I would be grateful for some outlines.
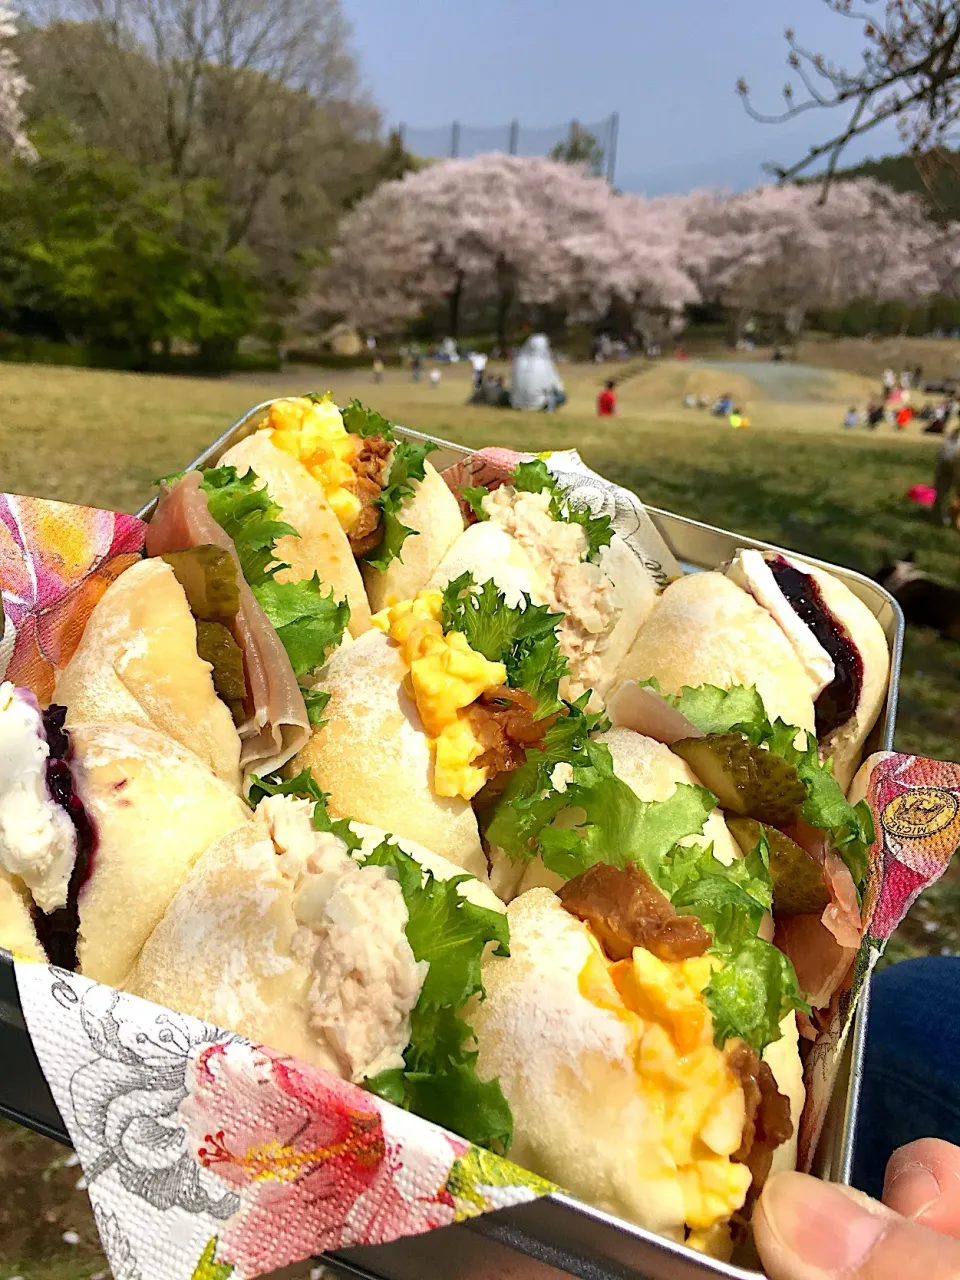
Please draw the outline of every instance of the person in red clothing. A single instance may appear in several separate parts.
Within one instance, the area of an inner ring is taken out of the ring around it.
[[[615,384],[612,380],[606,382],[598,398],[597,405],[597,411],[599,416],[613,416],[616,412],[616,404]]]

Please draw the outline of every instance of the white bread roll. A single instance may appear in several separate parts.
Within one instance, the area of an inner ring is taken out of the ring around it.
[[[327,723],[315,732],[293,762],[293,773],[307,767],[329,797],[330,814],[372,823],[394,834],[414,840],[485,880],[487,869],[471,804],[461,799],[437,797],[433,789],[434,761],[416,707],[402,687],[406,671],[398,650],[383,633],[372,629],[350,646],[337,652],[311,682],[332,695],[324,713]]]
[[[78,947],[80,973],[113,986],[123,984],[144,944],[201,853],[218,837],[249,820],[250,810],[197,757],[167,737],[135,725],[73,725],[70,730],[72,749],[71,766],[77,792],[99,836],[90,877],[79,894],[80,929]]]
[[[757,687],[769,717],[813,731],[815,727],[811,682],[783,631],[768,613],[747,593],[719,572],[691,573],[669,585],[643,626],[620,668],[619,679],[658,680],[664,693],[678,694],[684,686],[714,685],[725,689],[738,685]]]
[[[327,900],[336,894],[337,871],[344,872],[345,847],[332,836],[311,830],[311,804],[281,796],[262,801],[254,820],[214,843],[200,859],[148,941],[126,986],[131,992],[234,1031],[339,1075],[363,1078],[372,1064],[369,1055],[390,1041],[401,1054],[410,1030],[405,1014],[418,993],[424,975],[410,972],[413,958],[397,930],[404,922],[395,909],[399,887],[379,870],[364,871],[367,913],[357,913],[354,928],[339,936],[303,927],[304,901],[323,876]],[[410,841],[400,840],[401,848],[442,881],[462,873],[462,869]],[[473,879],[458,887],[458,893],[481,906],[503,910],[490,890]],[[363,844],[359,857],[371,852],[384,838],[382,830],[355,823]],[[358,901],[357,886],[333,913],[339,920],[351,915],[344,904]],[[314,853],[326,858],[322,872],[306,865]],[[345,1012],[354,1026],[340,1030],[335,1014]],[[346,952],[358,943],[356,968]],[[328,981],[339,964],[354,973],[342,972]]]
[[[601,549],[599,563],[614,585],[622,612],[610,636],[603,654],[603,663],[606,679],[599,692],[606,693],[636,637],[640,628],[652,611],[657,601],[657,588],[638,556],[619,535],[614,534],[608,547]]]
[[[698,785],[698,781],[688,766],[664,744],[625,728],[613,728],[595,739],[609,747],[616,776],[626,783],[642,801],[660,801],[668,799],[679,784]],[[539,857],[526,864],[512,862],[499,850],[493,848],[490,882],[495,891],[506,901],[538,885],[555,890],[563,883],[563,879],[547,869]],[[742,854],[728,831],[720,811],[715,809],[707,819],[702,836],[690,838],[690,842],[713,842],[715,856],[727,866]],[[583,818],[578,810],[562,816],[558,825],[575,825]]]
[[[322,486],[297,459],[272,443],[272,430],[264,429],[237,443],[222,456],[218,465],[236,467],[240,475],[252,468],[281,509],[281,519],[298,531],[299,537],[285,536],[276,543],[276,557],[291,567],[277,575],[277,582],[306,580],[317,572],[323,585],[331,587],[337,600],[347,597],[350,607],[349,632],[356,637],[370,628],[370,610],[360,573],[345,533],[329,504]]]
[[[731,1164],[728,1158],[739,1146],[744,1122],[743,1090],[719,1067],[708,1024],[704,1032],[710,1043],[696,1049],[686,1062],[702,1061],[702,1070],[691,1065],[690,1072],[704,1087],[682,1107],[664,1107],[657,1072],[647,1073],[636,1022],[586,997],[582,975],[597,950],[587,926],[565,911],[555,896],[541,887],[523,895],[509,906],[510,958],[487,957],[482,967],[486,996],[469,1014],[479,1046],[478,1071],[482,1079],[498,1078],[513,1113],[514,1136],[508,1157],[603,1210],[680,1241],[692,1210],[701,1209],[701,1174],[717,1192],[723,1189],[729,1212],[741,1204],[751,1177],[745,1167]],[[650,1035],[650,1060],[659,1062],[658,1051]]]
[[[136,562],[110,585],[91,614],[76,652],[57,678],[54,701],[68,707],[66,724],[101,723],[136,725],[162,733],[188,749],[234,791],[240,790],[240,740],[229,709],[215,694],[210,665],[197,655],[196,625],[184,592],[170,566],[157,558]]]
[[[398,517],[406,527],[416,532],[405,539],[398,558],[393,559],[385,570],[381,571],[367,564],[361,564],[361,571],[371,609],[376,612],[396,602],[411,599],[423,588],[442,562],[443,558],[463,532],[464,526],[458,502],[445,482],[430,463],[425,461],[423,481],[412,481],[414,493],[404,501]]]
[[[17,958],[45,962],[46,957],[36,935],[31,917],[31,903],[29,893],[0,867],[0,946]]]
[[[806,1098],[803,1076],[803,1069],[799,1052],[799,1035],[795,1012],[791,1011],[780,1023],[781,1038],[768,1046],[762,1056],[771,1069],[780,1093],[787,1097],[790,1103],[790,1116],[793,1128],[791,1137],[774,1150],[771,1173],[796,1170],[799,1125]]]
[[[494,523],[487,521],[469,526],[454,542],[426,584],[427,589],[441,589],[468,570],[479,585],[491,579],[503,595],[509,608],[521,605],[524,593],[536,596],[536,570],[529,556],[519,542]]]

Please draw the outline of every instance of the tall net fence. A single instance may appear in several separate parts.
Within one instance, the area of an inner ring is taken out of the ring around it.
[[[421,128],[400,124],[398,131],[405,147],[411,153],[428,159],[449,158],[469,158],[483,153],[496,152],[526,156],[556,156],[565,159],[581,159],[588,163],[595,173],[614,182],[619,115],[615,112],[603,120],[591,123],[575,120],[549,127],[527,127],[516,121],[500,126],[476,127],[454,122],[446,126]]]

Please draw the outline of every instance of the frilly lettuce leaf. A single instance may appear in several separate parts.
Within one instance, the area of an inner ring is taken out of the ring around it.
[[[548,606],[534,606],[529,596],[524,595],[525,607],[508,607],[504,596],[490,579],[478,588],[469,570],[449,583],[443,591],[442,625],[445,631],[456,630],[465,636],[471,648],[491,661],[503,662],[507,669],[507,683],[514,688],[522,689],[537,699],[536,719],[560,711],[559,682],[567,673],[567,661],[560,652],[556,629],[563,615],[550,613]]]
[[[588,510],[573,507],[569,502],[566,492],[560,482],[549,470],[543,460],[539,459],[518,464],[509,482],[519,491],[539,493],[545,491],[550,493],[550,514],[555,520],[582,525],[589,545],[584,559],[595,561],[601,548],[610,544],[613,532],[609,516],[594,517]]]
[[[868,869],[868,850],[875,837],[873,820],[866,802],[861,800],[855,807],[849,804],[829,765],[820,763],[815,736],[781,720],[770,722],[757,689],[738,686],[726,691],[709,685],[694,688],[684,687],[679,695],[663,694],[656,680],[646,680],[644,684],[659,693],[704,733],[740,732],[755,745],[763,745],[795,767],[808,793],[801,810],[802,816],[811,825],[830,832],[837,851],[848,867],[858,889],[862,889]]]
[[[324,663],[328,654],[340,644],[351,615],[347,599],[335,601],[332,587],[325,596],[319,576],[316,572],[311,579],[281,583],[272,578],[254,590],[254,594],[275,629],[289,657],[295,674],[300,677],[313,671]]]
[[[234,466],[205,469],[201,474],[201,487],[206,496],[209,512],[232,540],[238,556],[244,578],[253,589],[270,580],[284,566],[275,553],[275,543],[283,536],[297,536],[297,531],[279,519],[281,510],[251,468],[241,477]]]
[[[254,809],[266,796],[283,795],[314,801],[312,824],[315,830],[334,834],[346,845],[348,852],[354,852],[361,847],[362,842],[352,830],[347,819],[331,819],[327,807],[329,793],[323,792],[310,772],[305,769],[291,779],[285,779],[279,770],[263,776],[253,776],[248,801]]]
[[[283,536],[299,536],[294,528],[278,519],[280,509],[252,469],[240,476],[236,468],[228,466],[202,471],[201,484],[210,514],[233,541],[245,580],[277,631],[297,676],[308,674],[324,663],[328,654],[340,644],[350,616],[348,601],[334,602],[332,587],[326,595],[318,575],[297,583],[277,583],[276,574],[288,566],[276,555],[276,542]]]
[[[487,943],[496,943],[495,955],[509,956],[509,931],[506,915],[468,902],[456,887],[472,877],[463,874],[441,882],[388,839],[364,859],[364,865],[388,866],[397,877],[408,913],[406,934],[415,958],[429,962],[429,970],[411,1018],[411,1038],[404,1055],[404,1068],[385,1072],[364,1082],[368,1088],[391,1101],[457,1132],[474,1142],[506,1151],[513,1131],[510,1110],[497,1081],[482,1082],[476,1074],[477,1053],[470,1026],[460,1015],[465,1004],[475,995],[482,997],[481,962]]]

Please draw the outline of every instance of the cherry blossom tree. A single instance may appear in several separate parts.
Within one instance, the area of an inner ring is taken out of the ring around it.
[[[0,5],[0,141],[6,150],[26,159],[34,158],[34,150],[23,129],[23,116],[20,104],[22,96],[29,87],[26,80],[19,72],[17,58],[8,43],[16,34],[15,13],[10,9]]]
[[[948,271],[954,233],[935,224],[917,195],[896,192],[874,180],[836,182],[825,201],[818,186],[762,186],[738,196],[693,194],[683,249],[683,261],[705,298],[723,303],[735,318],[735,329],[752,312],[779,317],[788,332],[798,333],[807,312],[814,308],[839,306],[854,299],[911,301],[937,292]]]
[[[671,216],[668,206],[614,193],[607,183],[578,167],[549,160],[489,155],[437,164],[380,187],[344,220],[330,265],[315,275],[303,304],[306,320],[339,312],[362,326],[377,327],[404,321],[424,307],[446,301],[451,333],[457,333],[464,294],[496,301],[498,340],[506,345],[509,316],[514,304],[556,306],[581,319],[601,314],[615,295],[637,304],[677,308],[696,297],[696,289],[680,267],[681,223]]]

